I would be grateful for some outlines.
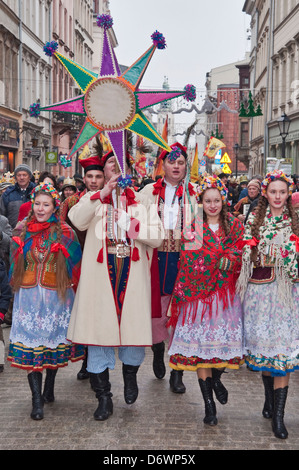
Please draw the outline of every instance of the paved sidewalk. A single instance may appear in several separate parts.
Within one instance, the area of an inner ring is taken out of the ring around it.
[[[5,364],[4,372],[0,374],[0,450],[103,450],[107,451],[120,450],[176,451],[217,450],[299,450],[299,373],[292,374],[286,410],[285,421],[289,434],[288,440],[280,440],[274,437],[271,428],[271,421],[264,419],[261,413],[263,405],[263,390],[260,374],[248,370],[244,365],[240,371],[230,371],[222,377],[229,392],[229,402],[224,406],[217,403],[218,425],[213,428],[203,424],[204,411],[203,402],[195,373],[189,372],[184,374],[184,382],[188,391],[183,395],[173,394],[169,388],[169,370],[164,380],[157,380],[152,371],[152,352],[148,348],[145,361],[138,373],[139,396],[134,405],[126,405],[123,396],[123,383],[121,373],[121,365],[118,360],[116,370],[110,372],[113,393],[114,413],[106,422],[98,422],[93,419],[93,413],[97,406],[97,401],[88,381],[78,381],[76,377],[81,363],[71,364],[57,373],[54,403],[46,405],[44,410],[45,418],[41,421],[34,421],[30,418],[31,406],[31,396],[26,376],[23,371],[11,367],[9,363]],[[10,328],[4,328],[4,334],[7,348]]]

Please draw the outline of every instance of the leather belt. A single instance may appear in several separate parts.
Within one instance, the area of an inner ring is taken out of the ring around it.
[[[122,244],[118,244],[114,246],[108,246],[107,249],[108,254],[114,254],[119,258],[125,258],[130,256],[130,247],[126,245]]]

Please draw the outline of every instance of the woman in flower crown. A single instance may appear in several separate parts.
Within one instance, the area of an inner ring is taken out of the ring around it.
[[[272,418],[272,426],[275,436],[282,439],[287,438],[288,434],[283,420],[290,373],[299,369],[299,311],[298,307],[299,297],[298,253],[299,245],[299,218],[292,204],[292,180],[281,171],[275,171],[267,174],[262,183],[262,195],[254,212],[249,216],[245,229],[242,263],[242,269],[238,282],[238,290],[244,302],[244,322],[245,346],[247,353],[246,362],[254,370],[261,371],[265,393],[265,401],[262,414],[266,418]]]
[[[80,360],[84,354],[84,348],[80,346],[73,346],[66,338],[66,334],[74,298],[74,285],[78,282],[81,253],[81,248],[76,236],[71,228],[60,220],[59,213],[60,198],[57,192],[50,184],[41,183],[31,193],[32,208],[28,216],[16,226],[12,239],[10,277],[12,286],[15,292],[8,358],[12,366],[27,370],[29,383],[32,394],[32,419],[39,420],[43,418],[43,403],[54,401],[54,382],[58,368],[66,366],[69,360]],[[42,393],[42,370],[46,368],[46,375],[43,394]]]
[[[234,294],[236,283],[241,267],[241,251],[237,247],[243,236],[243,227],[240,221],[227,212],[227,189],[219,178],[208,176],[203,179],[198,187],[199,201],[202,205],[203,213],[202,219],[194,221],[190,231],[185,231],[180,260],[180,265],[171,305],[171,318],[169,324],[173,329],[169,350],[170,366],[174,369],[196,371],[205,405],[205,414],[204,423],[211,425],[217,424],[216,407],[213,395],[213,391],[218,401],[223,404],[227,403],[228,393],[220,379],[225,368],[236,369],[243,363],[242,308],[240,298]]]

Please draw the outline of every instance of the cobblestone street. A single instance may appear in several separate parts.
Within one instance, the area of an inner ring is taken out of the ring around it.
[[[202,398],[195,374],[191,372],[185,373],[184,380],[187,390],[184,395],[173,394],[169,388],[169,371],[163,380],[157,380],[152,371],[152,352],[148,348],[145,361],[138,372],[139,398],[133,405],[126,405],[123,396],[123,383],[121,373],[121,365],[119,361],[115,370],[110,373],[112,386],[114,409],[113,415],[105,422],[94,421],[93,414],[97,406],[97,401],[88,381],[78,381],[76,376],[81,363],[71,364],[58,372],[56,381],[55,402],[44,406],[45,418],[41,421],[34,421],[30,418],[31,406],[31,395],[25,373],[6,364],[4,370],[0,375],[0,394],[1,398],[0,417],[0,450],[100,450],[104,451],[123,450],[174,451],[219,450],[299,450],[299,378],[297,373],[292,375],[286,409],[285,422],[290,436],[283,442],[272,435],[271,422],[262,417],[263,397],[263,388],[259,373],[249,371],[244,365],[240,371],[230,371],[222,377],[229,392],[229,403],[224,406],[217,403],[218,425],[213,428],[203,424],[204,411]],[[4,328],[4,334],[7,348],[10,328]]]

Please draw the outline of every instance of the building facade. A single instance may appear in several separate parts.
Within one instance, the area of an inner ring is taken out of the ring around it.
[[[250,170],[252,174],[265,172],[273,167],[286,169],[288,173],[299,173],[299,132],[297,132],[299,121],[299,0],[246,0],[242,10],[251,16],[251,35],[250,72],[251,88],[256,101],[260,103],[264,115],[250,120]],[[280,134],[278,121],[285,113],[290,121],[289,131],[284,140]]]
[[[240,120],[239,116],[240,100],[248,89],[248,84],[245,78],[249,80],[248,63],[250,58],[246,56],[244,60],[214,68],[206,74],[206,99],[209,103],[209,110],[207,111],[206,133],[208,142],[211,135],[219,138],[225,143],[226,147],[222,150],[222,154],[227,153],[231,161],[229,165],[231,171],[233,175],[239,175],[247,173],[248,157],[248,142],[245,140],[247,120]],[[207,167],[208,171],[213,171],[213,161],[207,161]]]
[[[68,73],[57,59],[46,56],[43,50],[44,44],[49,41],[54,40],[58,42],[58,51],[68,58],[90,69],[93,67],[93,34],[94,2],[90,0],[0,0],[0,176],[7,171],[13,172],[15,166],[22,162],[28,164],[33,171],[51,170],[55,174],[63,174],[70,177],[76,169],[77,159],[66,171],[59,163],[59,157],[69,152],[77,136],[82,124],[76,115],[65,116],[57,113],[41,112],[38,118],[29,116],[30,104],[39,103],[44,106],[76,96],[80,91]],[[57,156],[58,164],[47,163],[48,152]]]
[[[51,135],[50,130],[50,122],[48,116],[41,115],[38,120],[30,117],[28,112],[30,104],[41,101],[49,104],[50,94],[50,79],[51,67],[48,60],[43,53],[43,45],[49,37],[50,25],[50,13],[51,1],[42,0],[36,1],[30,0],[23,2],[16,0],[0,0],[0,36],[0,120],[2,129],[0,143],[0,175],[8,171],[13,172],[15,166],[22,162],[27,163],[35,169],[36,163],[50,146]]]

